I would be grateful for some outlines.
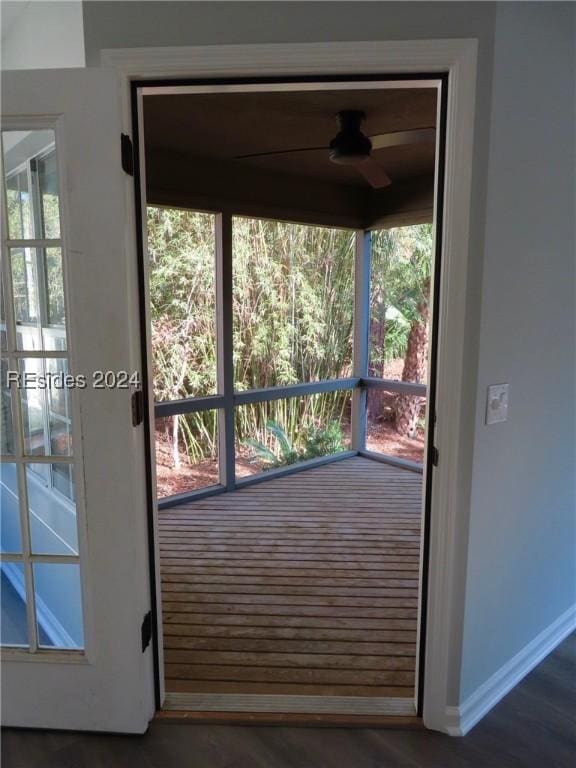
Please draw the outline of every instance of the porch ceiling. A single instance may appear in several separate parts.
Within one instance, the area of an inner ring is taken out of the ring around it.
[[[434,149],[433,143],[401,146],[376,150],[373,155],[393,181],[391,187],[374,191],[354,168],[330,163],[326,149],[237,160],[240,155],[304,147],[326,147],[336,132],[335,114],[342,109],[362,109],[368,116],[363,130],[369,135],[436,126],[436,90],[432,88],[401,88],[382,90],[156,95],[144,97],[144,118],[149,201],[153,203],[210,209],[227,207],[244,214],[306,221],[312,223],[361,227],[395,219],[411,222],[432,220]]]

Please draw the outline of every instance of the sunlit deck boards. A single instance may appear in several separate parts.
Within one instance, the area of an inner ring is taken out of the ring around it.
[[[168,692],[387,697],[411,697],[414,690],[422,475],[356,457],[160,512],[160,535],[166,686]]]

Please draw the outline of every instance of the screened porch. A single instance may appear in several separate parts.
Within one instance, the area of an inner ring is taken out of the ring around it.
[[[323,707],[345,713],[367,697],[373,710],[399,699],[412,712],[416,683],[423,478],[427,450],[430,298],[433,275],[437,89],[415,83],[391,89],[379,83],[369,87],[319,87],[317,91],[256,88],[252,94],[233,87],[212,91],[147,89],[143,102],[146,172],[147,273],[154,408],[155,473],[167,704],[172,709],[287,708],[286,695],[294,707]],[[374,177],[362,172],[369,166],[332,163],[327,148],[333,132],[351,114],[374,141]]]
[[[215,366],[211,385],[217,393],[155,403],[159,511],[158,516],[166,709],[184,710],[316,711],[345,714],[358,710],[358,699],[369,698],[368,711],[385,713],[392,704],[412,713],[416,679],[425,417],[427,388],[424,383],[368,375],[374,370],[374,235],[366,231],[339,231],[349,266],[349,344],[349,364],[341,353],[336,367],[350,376],[256,388],[271,375],[259,362],[251,379],[239,362],[239,281],[233,274],[236,218],[222,212],[200,222],[212,227],[215,260],[213,292]],[[412,423],[410,435],[390,443],[391,425],[380,426],[372,414],[397,408],[400,401]],[[195,461],[186,445],[190,436],[210,442],[211,448]],[[179,466],[171,475],[163,471],[178,458]]]

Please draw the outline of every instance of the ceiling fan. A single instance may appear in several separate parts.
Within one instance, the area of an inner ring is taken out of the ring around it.
[[[326,147],[309,147],[249,154],[238,156],[234,159],[244,159],[327,149],[330,161],[336,164],[354,166],[372,187],[377,189],[389,186],[393,182],[373,156],[373,151],[394,146],[430,142],[435,141],[435,129],[431,127],[380,134],[368,137],[362,132],[361,127],[366,118],[365,112],[357,110],[342,110],[335,115],[339,131]]]

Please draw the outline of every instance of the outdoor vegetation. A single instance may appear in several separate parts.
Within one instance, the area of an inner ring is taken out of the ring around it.
[[[350,376],[352,371],[354,235],[351,231],[236,217],[233,222],[234,382],[238,391]],[[148,243],[150,258],[150,293],[155,400],[163,401],[216,393],[215,217],[210,214],[170,209],[148,208]],[[373,276],[371,290],[370,375],[424,382],[427,341],[427,306],[432,238],[430,225],[378,231],[373,237]],[[241,406],[236,409],[237,471],[239,475],[347,449],[349,442],[350,392],[343,391]],[[209,411],[158,420],[156,431],[161,495],[195,487],[196,480],[190,480],[190,463],[206,470],[201,486],[216,481],[217,413]],[[421,399],[401,398],[376,391],[369,404],[369,437],[374,443],[384,430],[395,435],[394,440],[411,442],[417,454],[421,440]],[[170,478],[179,474],[188,478],[186,486],[170,484]]]

